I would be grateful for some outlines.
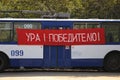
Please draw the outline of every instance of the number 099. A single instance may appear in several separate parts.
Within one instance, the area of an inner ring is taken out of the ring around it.
[[[24,55],[24,51],[22,50],[11,50],[11,56],[23,56]]]

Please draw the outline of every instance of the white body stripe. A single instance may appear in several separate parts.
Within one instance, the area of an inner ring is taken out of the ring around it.
[[[89,58],[95,59],[100,58],[104,58],[107,53],[111,51],[116,50],[120,51],[120,45],[78,45],[78,46],[76,45],[74,46],[72,46],[71,49],[71,59],[91,59]],[[18,59],[16,58],[23,59],[32,59],[30,58],[39,59],[43,59],[43,46],[39,45],[0,45],[0,50],[7,54],[10,59],[14,58]],[[11,51],[14,50],[23,50],[23,54],[24,52],[23,56],[11,56]]]
[[[28,59],[35,58],[35,59],[42,58],[43,60],[43,46],[39,45],[0,45],[0,50],[7,54],[9,58],[19,58],[22,59],[20,58],[25,59],[30,58]],[[23,52],[23,56],[12,56],[11,53],[12,49],[14,51],[18,50],[18,51],[22,50]]]
[[[104,58],[107,53],[111,51],[116,50],[120,51],[120,45],[79,45],[77,46],[72,46],[71,49],[71,58],[74,59],[91,59],[89,58],[95,59],[100,58]]]

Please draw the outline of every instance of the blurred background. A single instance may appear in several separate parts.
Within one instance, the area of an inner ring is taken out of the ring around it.
[[[120,0],[0,0],[0,16],[1,18],[5,17],[20,18],[51,18],[63,16],[65,18],[73,18],[84,19],[91,18],[108,19],[120,19]]]

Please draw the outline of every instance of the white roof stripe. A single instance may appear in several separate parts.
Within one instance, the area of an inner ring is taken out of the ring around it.
[[[120,21],[120,19],[41,19],[35,18],[37,19],[24,18],[0,18],[0,21],[10,21],[8,20],[13,21],[99,21],[97,22],[101,21],[99,22],[104,21]]]

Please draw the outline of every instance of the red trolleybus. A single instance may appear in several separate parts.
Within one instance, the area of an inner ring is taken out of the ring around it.
[[[8,68],[25,67],[34,68],[47,68],[45,69],[52,68],[66,68],[73,69],[71,68],[92,67],[100,67],[107,71],[118,71],[120,68],[120,19],[11,19],[13,18],[7,19],[4,18],[0,19],[0,71],[2,71]]]

